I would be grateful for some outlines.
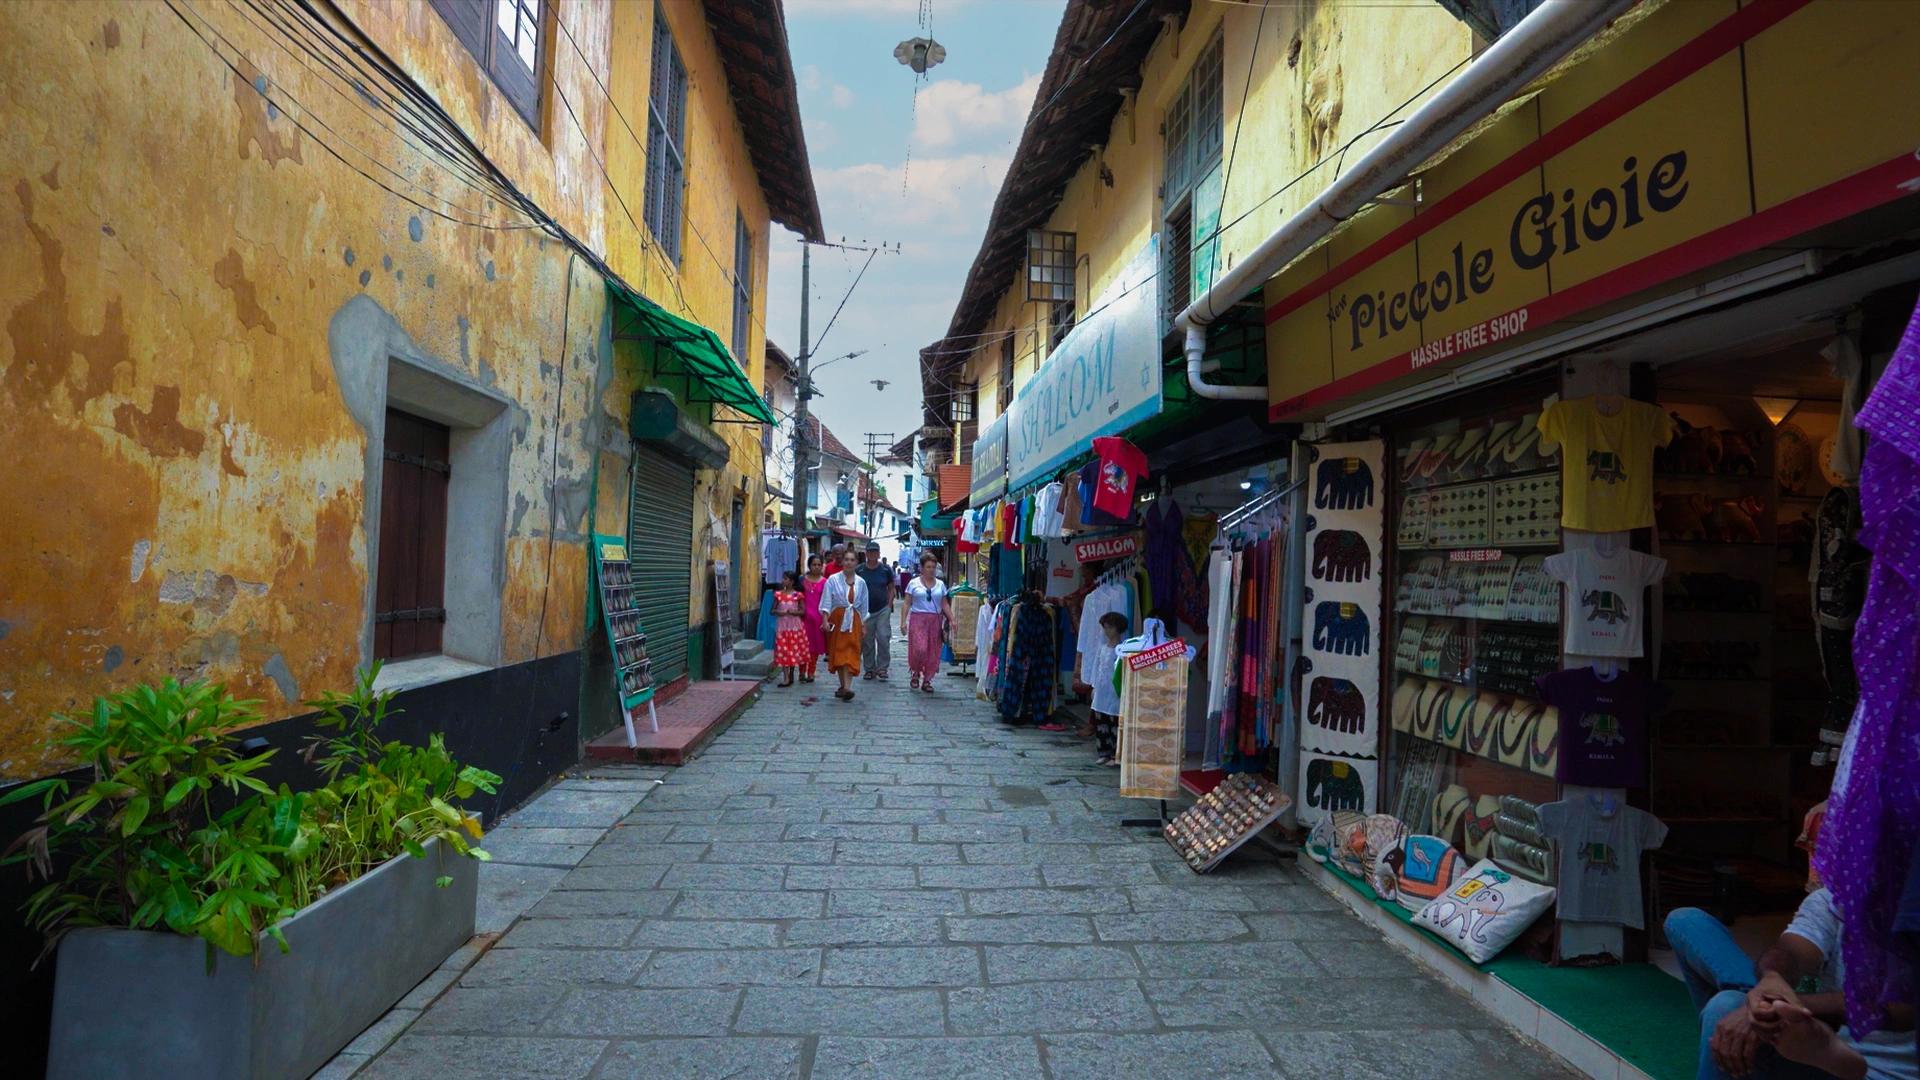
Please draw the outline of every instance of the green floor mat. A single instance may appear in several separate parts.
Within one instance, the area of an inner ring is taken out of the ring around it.
[[[1552,967],[1524,956],[1502,954],[1479,968],[1504,982],[1650,1076],[1662,1079],[1691,1077],[1697,1070],[1698,1017],[1683,984],[1650,964],[1625,964],[1599,968]],[[1320,865],[1338,880],[1398,920],[1411,925],[1412,914],[1394,902],[1382,900],[1367,883],[1328,863]],[[1459,963],[1474,966],[1465,956],[1456,952],[1451,954]]]

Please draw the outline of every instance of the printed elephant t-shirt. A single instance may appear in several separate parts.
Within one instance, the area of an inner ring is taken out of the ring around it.
[[[1640,872],[1641,853],[1661,847],[1667,834],[1667,826],[1652,815],[1624,804],[1617,793],[1568,785],[1563,800],[1538,807],[1543,835],[1555,841],[1558,852],[1559,919],[1607,924],[1643,929]]]
[[[1623,531],[1653,526],[1652,473],[1653,449],[1668,445],[1677,430],[1673,418],[1659,406],[1611,395],[1557,401],[1542,413],[1537,423],[1543,439],[1560,443],[1563,485],[1562,525],[1567,528],[1595,532]]]
[[[1588,666],[1546,674],[1536,680],[1544,699],[1559,711],[1558,779],[1564,783],[1619,788],[1644,786],[1646,779],[1648,717],[1666,692],[1639,670],[1619,670],[1609,679]]]
[[[1566,585],[1565,624],[1565,652],[1587,656],[1631,658],[1643,656],[1644,589],[1663,578],[1667,564],[1665,559],[1629,549],[1618,540],[1603,540],[1595,547],[1559,553],[1544,560],[1545,572]]]

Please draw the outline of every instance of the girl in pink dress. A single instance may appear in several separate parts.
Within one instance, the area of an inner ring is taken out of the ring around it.
[[[809,652],[805,625],[802,620],[805,600],[795,573],[788,570],[783,576],[781,588],[775,592],[773,611],[776,617],[775,665],[785,670],[785,680],[778,685],[784,687],[792,686],[799,670],[808,664]]]
[[[802,584],[804,599],[801,616],[806,640],[806,656],[801,666],[800,680],[809,683],[814,682],[817,660],[826,653],[826,644],[822,614],[819,609],[820,598],[826,583],[821,555],[814,554],[807,557],[806,574]]]

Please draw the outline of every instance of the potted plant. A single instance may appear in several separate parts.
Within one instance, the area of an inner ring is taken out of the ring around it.
[[[362,675],[353,692],[314,700],[323,734],[311,739],[305,757],[327,780],[311,791],[270,786],[256,776],[276,752],[245,750],[234,732],[260,721],[255,702],[235,700],[218,684],[166,681],[97,700],[90,718],[60,717],[67,729],[54,743],[90,769],[87,781],[41,780],[13,788],[0,804],[40,797],[45,807],[38,826],[14,842],[5,858],[49,880],[28,899],[27,914],[58,956],[48,1075],[55,1077],[304,1076],[316,1070],[472,936],[475,914],[479,820],[456,804],[476,791],[493,792],[499,777],[453,761],[437,734],[424,748],[377,737],[393,695],[372,690],[377,668]]]

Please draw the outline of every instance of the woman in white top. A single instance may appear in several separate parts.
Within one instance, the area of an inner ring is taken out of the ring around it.
[[[943,631],[951,617],[951,607],[946,584],[937,577],[938,558],[930,553],[922,553],[920,560],[920,574],[908,582],[905,591],[909,601],[902,613],[902,631],[909,641],[909,668],[912,676],[911,687],[932,694],[934,677],[938,673]]]
[[[838,676],[840,685],[834,696],[842,700],[850,700],[855,696],[851,686],[852,677],[860,673],[860,648],[863,626],[863,614],[868,610],[869,596],[866,582],[855,574],[858,559],[850,547],[839,552],[840,571],[828,578],[821,594],[820,608],[823,618],[829,671]]]

